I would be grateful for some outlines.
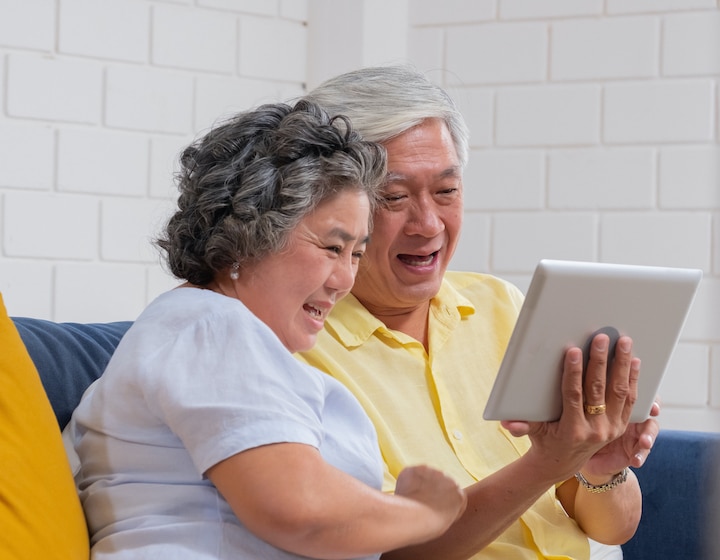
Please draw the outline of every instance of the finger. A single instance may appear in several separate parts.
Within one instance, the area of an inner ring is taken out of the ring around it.
[[[593,340],[590,349],[590,355],[584,381],[584,386],[585,404],[591,407],[596,406],[600,406],[606,403],[606,387],[608,367],[609,337],[604,334],[598,334]]]
[[[658,394],[656,397],[652,405],[650,413],[650,416],[653,417],[659,416],[661,409],[661,399]]]
[[[583,404],[583,374],[582,351],[578,347],[574,347],[567,350],[565,356],[563,369],[562,386],[563,408],[563,416],[568,412],[580,416],[584,415]]]
[[[631,462],[631,466],[638,467],[642,466],[645,462],[651,451],[659,432],[659,426],[656,420],[650,419],[639,425],[640,433],[636,444]]]
[[[502,421],[501,424],[509,433],[515,437],[519,437],[527,435],[530,431],[530,423],[523,421]]]
[[[641,361],[639,358],[631,358],[628,370],[628,376],[627,389],[621,385],[614,387],[614,391],[619,399],[625,398],[623,409],[622,418],[624,422],[628,422],[632,413],[632,410],[636,401],[638,392],[638,382],[640,373]]]
[[[615,354],[610,369],[611,373],[609,377],[607,396],[609,413],[617,414],[625,423],[629,419],[637,393],[637,379],[639,375],[639,359],[632,357],[632,339],[627,336],[621,336],[616,343]]]

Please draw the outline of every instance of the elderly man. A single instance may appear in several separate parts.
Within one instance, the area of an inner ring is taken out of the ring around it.
[[[388,171],[383,204],[375,213],[373,234],[351,294],[336,305],[314,349],[299,356],[345,383],[360,400],[376,426],[385,463],[385,489],[392,490],[396,476],[405,465],[424,463],[446,471],[467,489],[467,511],[442,537],[420,546],[387,553],[382,557],[445,560],[457,559],[622,558],[619,544],[632,537],[641,516],[641,492],[630,466],[640,467],[649,453],[659,427],[653,418],[641,424],[627,424],[636,393],[640,361],[632,355],[632,339],[621,337],[612,363],[608,363],[608,338],[603,334],[594,339],[585,376],[581,348],[568,349],[563,364],[563,415],[556,423],[484,422],[482,412],[523,300],[517,288],[491,275],[446,271],[460,234],[463,211],[463,173],[468,151],[467,128],[451,97],[421,74],[407,67],[364,68],[329,80],[307,95],[333,114],[345,114],[366,139],[381,142],[388,152]]]

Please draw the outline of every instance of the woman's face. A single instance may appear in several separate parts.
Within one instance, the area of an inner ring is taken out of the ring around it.
[[[364,254],[368,240],[369,202],[364,191],[346,190],[322,203],[311,213],[306,216],[290,234],[286,249],[240,270],[240,277],[236,282],[236,292],[245,305],[274,331],[290,352],[309,350],[314,344],[318,333],[323,327],[325,319],[336,302],[350,291],[356,275],[360,257]]]

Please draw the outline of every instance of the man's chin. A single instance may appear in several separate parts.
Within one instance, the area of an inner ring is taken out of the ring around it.
[[[423,274],[417,271],[413,272],[408,271],[406,267],[401,267],[393,276],[374,279],[377,281],[370,281],[369,277],[363,278],[359,274],[351,291],[356,298],[367,306],[373,304],[383,308],[392,307],[403,308],[411,306],[424,304],[435,296],[440,288],[443,276],[439,269],[435,266],[431,274]]]
[[[396,279],[389,291],[398,303],[399,306],[406,306],[409,304],[420,305],[425,303],[434,297],[438,292],[442,283],[442,276],[433,275],[429,277],[420,278],[416,277],[412,277],[408,279]]]
[[[410,289],[433,289],[438,290],[444,274],[445,267],[441,266],[439,260],[435,259],[431,265],[423,266],[411,266],[404,264],[396,268],[395,273],[395,280],[397,284],[408,287]]]
[[[406,297],[418,303],[423,303],[430,300],[437,295],[440,289],[441,281],[437,281],[433,282],[426,282],[416,285],[407,287],[404,291]]]

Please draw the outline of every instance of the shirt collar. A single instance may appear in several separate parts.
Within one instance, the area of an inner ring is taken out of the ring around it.
[[[325,328],[334,333],[345,347],[354,347],[362,345],[377,331],[386,334],[393,333],[382,322],[371,314],[352,294],[348,294],[336,304],[325,324]],[[442,309],[456,309],[460,318],[475,314],[475,306],[455,289],[447,280],[443,279],[440,289],[436,295],[431,301],[431,310]]]

